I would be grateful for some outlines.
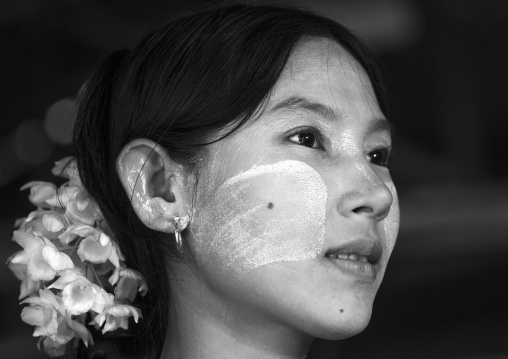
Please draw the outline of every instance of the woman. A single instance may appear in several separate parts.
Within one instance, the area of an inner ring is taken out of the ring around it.
[[[79,357],[192,358],[303,358],[314,338],[341,339],[359,333],[369,322],[374,299],[396,239],[399,220],[397,196],[387,166],[391,145],[389,126],[384,116],[380,81],[370,54],[351,33],[331,20],[304,11],[267,6],[226,5],[179,17],[145,37],[133,50],[113,53],[89,82],[79,105],[74,140],[80,177],[88,194],[96,201],[130,267],[143,274],[149,293],[136,301],[144,317],[126,333],[113,337],[96,335],[96,346],[80,347]]]

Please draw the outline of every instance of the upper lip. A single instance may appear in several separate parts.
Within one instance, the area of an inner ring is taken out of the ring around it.
[[[367,257],[368,262],[372,264],[376,264],[381,258],[383,253],[383,249],[380,240],[368,238],[360,238],[344,243],[339,246],[328,249],[325,255],[340,254],[354,254]]]

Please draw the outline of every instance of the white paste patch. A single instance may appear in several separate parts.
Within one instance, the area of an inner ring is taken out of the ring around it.
[[[325,222],[327,195],[326,187],[321,177],[312,167],[301,161],[287,160],[273,164],[256,166],[227,180],[198,208],[194,218],[196,227],[195,236],[195,247],[200,258],[205,264],[209,258],[220,259],[222,265],[233,267],[240,272],[245,272],[266,264],[285,261],[297,261],[314,258],[321,252],[324,242]]]

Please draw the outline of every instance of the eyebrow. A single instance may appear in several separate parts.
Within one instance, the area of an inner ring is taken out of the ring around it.
[[[369,134],[377,132],[387,132],[390,134],[392,134],[394,127],[393,123],[392,123],[387,120],[383,118],[376,118],[371,122],[369,124],[366,133]]]
[[[285,109],[292,110],[302,110],[314,113],[330,121],[334,121],[337,119],[342,119],[343,115],[337,112],[330,107],[321,103],[313,102],[305,98],[297,96],[292,96],[280,102],[273,107],[269,112],[274,112]],[[384,118],[376,118],[370,122],[367,129],[367,133],[382,132],[384,131],[390,133],[392,132],[393,124]]]
[[[307,111],[312,112],[330,120],[334,120],[338,118],[342,118],[341,114],[338,113],[328,106],[319,103],[313,102],[305,98],[296,96],[292,96],[280,102],[273,107],[269,112],[274,112],[283,109],[293,110],[298,109]]]

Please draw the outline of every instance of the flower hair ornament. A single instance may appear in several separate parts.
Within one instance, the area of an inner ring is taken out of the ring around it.
[[[138,292],[144,296],[148,289],[145,281],[140,273],[125,266],[125,260],[98,207],[82,186],[74,158],[68,157],[57,162],[51,173],[69,180],[58,188],[53,183],[33,181],[23,186],[21,190],[30,189],[29,200],[38,208],[25,218],[18,219],[14,225],[19,228],[13,232],[13,238],[23,249],[10,257],[6,263],[21,282],[19,299],[27,306],[22,309],[21,320],[36,327],[32,336],[39,337],[38,347],[52,357],[64,355],[68,344],[72,343],[75,348],[81,339],[86,347],[94,341],[86,325],[92,325],[103,333],[114,331],[119,328],[128,329],[130,316],[137,323],[142,311],[131,305]]]

